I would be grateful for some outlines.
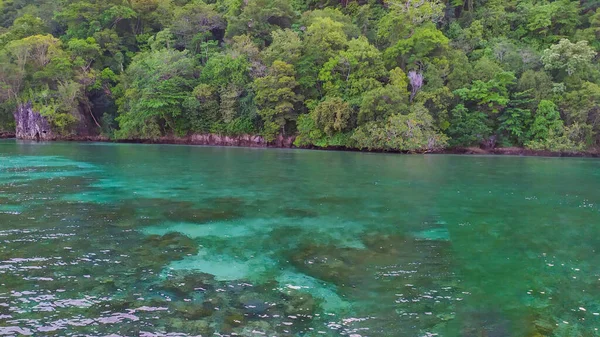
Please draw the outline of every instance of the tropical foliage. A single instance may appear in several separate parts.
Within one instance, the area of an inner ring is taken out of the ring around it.
[[[0,2],[0,129],[14,128],[12,113],[19,104],[29,103],[52,123],[58,132],[71,134],[82,115],[93,119],[100,132],[121,139],[150,139],[166,136],[183,136],[195,133],[260,134],[270,142],[280,135],[295,136],[297,146],[340,147],[375,150],[428,151],[453,146],[514,146],[563,151],[594,148],[600,146],[600,2],[581,0],[536,1],[532,0],[332,0],[4,0]]]

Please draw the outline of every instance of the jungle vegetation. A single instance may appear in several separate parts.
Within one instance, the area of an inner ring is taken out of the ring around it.
[[[80,112],[92,117],[100,132],[116,139],[152,139],[163,136],[183,136],[196,133],[214,133],[226,135],[259,134],[272,141],[279,135],[295,135],[297,146],[340,147],[375,150],[422,151],[462,146],[511,146],[558,151],[576,151],[600,146],[600,0],[587,0],[157,0],[0,0],[0,129],[14,128],[13,113],[17,105],[29,102],[61,133],[72,134]]]

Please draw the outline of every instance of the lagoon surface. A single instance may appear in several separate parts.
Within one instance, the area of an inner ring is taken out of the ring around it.
[[[0,141],[0,336],[471,336],[600,336],[600,161],[592,159],[430,155],[399,155],[295,150],[89,143],[31,143],[8,140]]]

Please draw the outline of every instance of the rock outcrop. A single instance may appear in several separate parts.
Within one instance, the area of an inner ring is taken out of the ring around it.
[[[198,134],[190,136],[190,144],[205,145],[232,146],[257,147],[266,147],[270,146],[288,148],[293,146],[294,137],[285,137],[280,135],[271,143],[267,143],[262,136],[253,135],[228,136],[212,134]]]
[[[85,141],[90,140],[94,141],[101,140],[108,140],[99,135],[99,129],[94,124],[89,115],[84,114],[80,109],[74,112],[76,121],[68,133],[61,133],[53,129],[51,124],[46,117],[43,116],[38,112],[34,110],[31,103],[27,103],[19,105],[13,114],[15,121],[15,135],[17,139],[42,141],[61,140],[74,140]]]
[[[31,103],[27,103],[18,106],[14,113],[16,129],[15,135],[18,139],[37,140],[37,141],[44,140],[51,140],[55,139],[54,133],[52,132],[50,124],[47,119],[37,112],[33,110]]]
[[[19,105],[14,114],[16,129],[15,135],[17,139],[42,141],[59,140],[94,141],[107,141],[107,138],[98,135],[98,130],[89,119],[88,116],[79,111],[78,121],[74,127],[71,134],[65,135],[53,131],[51,125],[47,119],[39,113],[35,111],[30,103]],[[139,139],[121,140],[125,142],[146,143],[183,144],[202,145],[225,146],[260,147],[270,147],[291,148],[295,139],[293,136],[288,137],[280,135],[272,142],[267,142],[262,136],[256,135],[249,135],[229,136],[214,134],[196,134],[184,137],[167,136],[156,139]]]
[[[230,136],[214,134],[194,134],[186,137],[166,136],[155,139],[131,139],[121,140],[121,142],[136,143],[178,144],[197,145],[224,146],[257,147],[268,147],[289,148],[293,147],[293,143],[296,137],[290,136],[288,137],[280,135],[272,142],[267,142],[262,136],[256,135],[248,135]]]
[[[15,134],[13,132],[1,131],[0,132],[0,139],[15,138]]]

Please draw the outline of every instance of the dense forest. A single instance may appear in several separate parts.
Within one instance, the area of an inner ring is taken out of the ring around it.
[[[462,146],[514,146],[557,151],[576,151],[600,146],[600,0],[583,0],[261,0],[0,0],[0,129],[14,128],[13,113],[18,105],[29,103],[61,134],[71,134],[82,113],[92,118],[100,133],[115,139],[154,139],[158,137],[210,133],[226,135],[259,134],[269,141],[279,135],[296,136],[296,146],[341,147],[376,150],[420,151]]]

